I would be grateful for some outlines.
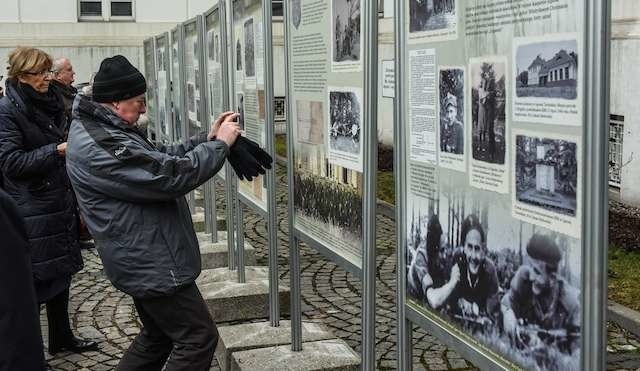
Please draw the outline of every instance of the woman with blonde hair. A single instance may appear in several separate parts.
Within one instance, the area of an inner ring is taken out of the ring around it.
[[[66,120],[62,97],[49,87],[52,77],[52,58],[42,50],[26,47],[18,47],[9,54],[5,97],[0,100],[0,167],[2,174],[2,187],[17,203],[20,215],[24,219],[30,250],[32,271],[38,304],[46,303],[49,335],[48,351],[52,354],[63,351],[79,352],[97,349],[97,343],[76,338],[71,331],[68,312],[69,290],[72,275],[79,271],[83,265],[78,243],[78,217],[75,197],[66,172],[65,155],[67,140],[63,130]]]

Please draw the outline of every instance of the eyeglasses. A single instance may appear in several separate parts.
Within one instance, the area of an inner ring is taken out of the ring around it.
[[[26,71],[23,73],[35,76],[43,77],[44,76],[53,76],[55,73],[55,71],[49,70],[43,70],[45,71],[34,72]]]

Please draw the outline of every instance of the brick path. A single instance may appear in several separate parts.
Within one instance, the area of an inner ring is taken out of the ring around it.
[[[140,330],[131,298],[115,289],[104,276],[99,258],[95,250],[84,251],[85,269],[75,276],[72,283],[70,309],[73,327],[80,336],[98,341],[100,346],[98,351],[81,354],[63,353],[48,359],[51,365],[60,370],[109,370],[113,369],[132,339]],[[361,286],[359,280],[306,246],[301,245],[301,262],[303,305],[303,319],[323,323],[356,350],[360,351]],[[395,253],[394,220],[378,215],[378,269],[376,322],[377,365],[379,369],[394,369],[396,360],[395,346],[396,340],[395,315]],[[474,370],[475,366],[422,330],[416,328],[413,337],[414,370]],[[608,368],[614,370],[640,370],[640,343],[638,339],[616,326],[609,324]],[[285,179],[284,171],[280,167],[278,200],[279,228],[278,232],[280,276],[284,284],[289,283]],[[259,265],[266,265],[266,230],[264,221],[247,209],[245,213],[246,238],[256,247]],[[44,337],[46,337],[46,314],[41,316]],[[220,370],[214,359],[211,370]]]

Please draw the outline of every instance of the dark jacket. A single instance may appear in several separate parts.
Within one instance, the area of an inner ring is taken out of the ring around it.
[[[59,126],[63,125],[64,117],[50,118],[32,107],[27,106],[13,84],[8,82],[6,96],[0,100],[0,166],[3,176],[3,188],[11,196],[18,206],[19,213],[24,219],[31,250],[31,256],[34,281],[48,281],[68,277],[82,268],[82,258],[79,251],[76,201],[66,172],[65,159],[57,154],[57,145],[67,140]]]
[[[115,287],[137,298],[144,298],[171,295],[180,287],[194,282],[201,269],[200,251],[185,195],[212,177],[223,165],[229,150],[225,143],[217,140],[208,142],[204,133],[180,145],[156,148],[133,127],[118,117],[114,112],[82,95],[78,95],[75,101],[67,151],[67,169],[77,197],[81,213],[95,242],[107,276]]]
[[[73,102],[78,91],[75,87],[71,86],[67,86],[61,83],[56,80],[51,80],[50,89],[52,89],[61,96],[63,101],[66,119],[66,123],[63,129],[63,132],[68,133],[69,127],[72,119],[71,115],[72,111]]]
[[[29,253],[29,245],[23,221],[13,200],[4,191],[0,190],[0,231],[2,231],[2,242],[0,246],[0,336],[2,342],[0,349],[0,371],[7,371],[20,370],[29,371],[42,370],[44,364],[43,351],[38,309],[35,296]]]

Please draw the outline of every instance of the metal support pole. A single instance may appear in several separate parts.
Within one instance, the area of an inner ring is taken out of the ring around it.
[[[267,219],[268,243],[269,289],[269,299],[270,309],[269,314],[271,326],[275,327],[279,326],[279,283],[278,264],[277,231],[276,178],[276,169],[274,164],[274,168],[266,173],[267,187]],[[272,14],[271,1],[262,1],[264,37],[263,36],[264,64],[265,112],[265,126],[266,148],[273,158],[275,158],[275,126],[274,121],[273,54],[272,31]]]
[[[234,224],[238,225],[234,221],[234,208],[235,202],[234,198],[235,192],[234,186],[235,182],[233,172],[230,164],[227,164],[226,169],[226,185],[225,189],[226,193],[226,209],[227,231],[228,253],[228,267],[230,271],[236,269],[235,248],[235,237]]]
[[[211,193],[209,179],[202,187],[204,195],[204,213],[205,233],[211,233],[211,216],[210,214],[211,210],[210,195]]]
[[[406,265],[407,267],[405,248],[407,239],[406,234],[406,218],[404,206],[406,202],[406,194],[404,190],[406,183],[405,161],[406,155],[406,147],[404,119],[404,107],[400,105],[404,100],[404,92],[403,88],[406,72],[403,65],[405,52],[405,3],[398,0],[395,4],[394,22],[395,32],[395,70],[394,127],[395,144],[394,161],[396,204],[396,264],[397,284],[396,288],[397,298],[397,370],[412,370],[412,324],[405,316],[406,292]]]
[[[218,236],[217,215],[217,207],[216,203],[217,199],[216,194],[216,188],[215,177],[210,179],[210,192],[211,214],[211,239],[212,243],[218,243]]]
[[[237,265],[238,283],[246,283],[245,267],[244,250],[244,223],[243,225],[244,213],[243,206],[239,198],[240,197],[236,197],[236,214],[237,218],[236,222],[237,234],[237,240],[236,257]],[[236,189],[239,189],[239,184],[236,180]]]
[[[376,276],[376,192],[377,166],[377,93],[378,80],[377,76],[378,66],[378,1],[373,1],[360,2],[364,9],[364,54],[363,63],[365,67],[364,86],[364,99],[363,120],[365,129],[364,134],[364,175],[363,226],[363,251],[362,274],[363,297],[362,306],[362,369],[366,371],[375,370],[376,366],[375,338]]]
[[[294,215],[294,171],[295,167],[294,156],[294,142],[292,125],[292,111],[290,101],[291,94],[289,72],[285,74],[287,133],[287,171],[288,201],[287,205],[288,215],[288,231],[290,248],[289,255],[290,285],[291,338],[291,347],[292,351],[302,351],[302,338],[301,301],[300,266],[299,245],[295,234]],[[285,67],[290,65],[289,55],[290,39],[290,0],[286,0],[284,4],[285,55]]]
[[[582,354],[583,361],[582,370],[606,370],[606,354],[607,273],[608,227],[608,165],[606,156],[608,152],[609,86],[610,50],[610,25],[611,1],[589,0],[586,3],[586,39],[585,48],[587,61],[585,75],[585,106],[584,179],[590,180],[584,182],[584,192],[586,196],[584,201],[583,232],[583,315]]]

